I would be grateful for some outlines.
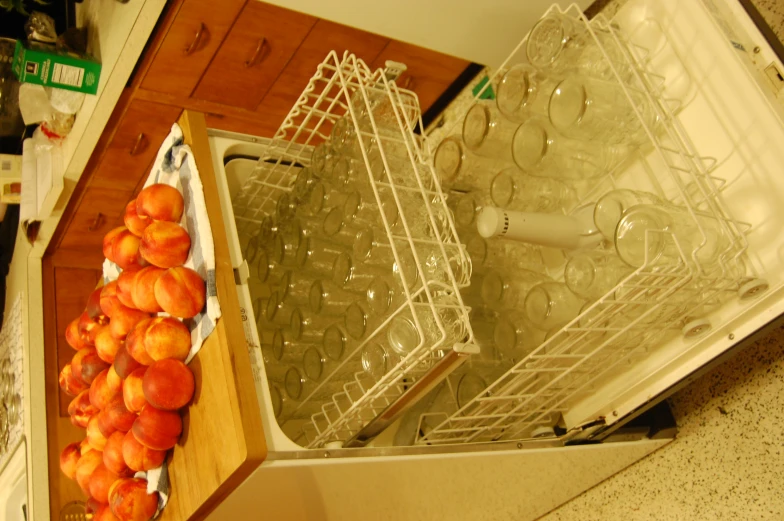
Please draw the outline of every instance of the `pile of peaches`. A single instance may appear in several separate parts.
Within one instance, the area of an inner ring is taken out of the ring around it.
[[[82,443],[71,443],[61,452],[60,465],[63,474],[76,481],[88,498],[87,509],[96,521],[146,521],[156,513],[159,494],[147,494],[147,480],[132,477],[135,473],[160,467],[170,449],[178,442],[182,431],[180,410],[192,400],[195,384],[193,374],[184,362],[191,348],[191,334],[182,319],[194,318],[205,306],[205,285],[198,273],[183,266],[192,244],[188,232],[179,224],[184,208],[183,197],[177,189],[164,184],[154,184],[144,189],[126,208],[123,226],[108,232],[103,241],[103,255],[123,269],[119,277],[93,292],[82,315],[71,322],[65,332],[66,340],[76,351],[70,364],[65,366],[59,376],[60,388],[73,398],[68,408],[72,424],[87,430]]]

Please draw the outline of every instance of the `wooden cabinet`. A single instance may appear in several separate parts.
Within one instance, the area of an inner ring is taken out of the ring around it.
[[[126,204],[133,196],[133,190],[117,190],[99,187],[88,187],[63,235],[59,248],[65,249],[101,251],[103,238],[106,233],[115,227],[121,225]]]
[[[200,82],[193,97],[251,110],[255,109],[278,77],[316,21],[314,17],[256,1],[250,1],[244,8]]]

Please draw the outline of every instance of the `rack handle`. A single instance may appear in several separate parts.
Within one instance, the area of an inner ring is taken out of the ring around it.
[[[259,40],[254,52],[250,59],[245,61],[244,65],[247,69],[259,64],[261,55],[266,43],[266,38],[262,36]]]
[[[192,54],[196,49],[202,38],[203,32],[204,34],[205,27],[204,23],[200,22],[199,27],[194,36],[194,38],[190,44],[184,49],[184,53],[186,56]]]
[[[145,135],[142,131],[137,137],[129,153],[132,157],[136,155],[142,150],[145,139]]]
[[[100,212],[99,211],[88,227],[88,231],[92,232],[95,231],[103,224],[105,216]]]

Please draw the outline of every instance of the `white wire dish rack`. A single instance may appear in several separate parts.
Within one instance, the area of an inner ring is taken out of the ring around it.
[[[395,86],[393,68],[373,72],[351,53],[340,57],[333,51],[325,59],[276,134],[233,206],[239,238],[252,274],[278,264],[291,271],[286,277],[307,276],[309,261],[335,247],[351,263],[345,266],[347,275],[368,261],[370,249],[381,250],[395,285],[389,310],[372,314],[367,302],[357,302],[331,319],[297,308],[282,316],[274,308],[285,309],[279,279],[256,285],[252,295],[262,345],[307,335],[311,323],[320,322],[335,335],[330,339],[341,346],[335,357],[325,356],[326,368],[320,378],[310,378],[285,366],[264,351],[264,368],[270,381],[285,373],[275,385],[286,386],[292,373],[303,389],[300,399],[281,398],[279,389],[272,393],[279,423],[301,427],[309,448],[336,442],[349,446],[363,446],[477,350],[459,290],[471,280],[471,262],[459,240],[442,191],[430,165],[429,150],[413,130],[421,121],[417,96]],[[375,208],[375,223],[349,223],[347,215],[357,209],[356,201],[349,212],[345,196],[339,202],[319,196],[325,208],[302,212],[320,182],[340,184],[344,193],[362,193],[362,207]],[[338,150],[351,156],[348,178],[328,179],[323,153]],[[393,349],[395,358],[381,354],[384,371],[373,373],[362,369],[370,349]],[[321,236],[334,216],[336,225],[332,233],[349,241],[337,245]],[[281,235],[295,236],[283,244]],[[280,333],[270,341],[271,329]]]
[[[651,241],[665,241],[674,253],[667,263],[646,256],[643,263],[608,293],[584,308],[582,312],[464,403],[456,406],[452,381],[446,389],[453,399],[452,411],[447,408],[420,416],[417,444],[444,444],[521,439],[581,428],[564,421],[564,416],[575,403],[589,395],[607,376],[617,374],[677,335],[697,336],[712,328],[705,315],[732,298],[752,298],[768,287],[746,255],[748,226],[732,216],[721,194],[726,182],[713,176],[714,160],[699,155],[675,114],[680,109],[677,101],[664,98],[666,78],[653,73],[647,66],[649,57],[646,49],[630,43],[627,37],[601,17],[588,21],[574,4],[564,11],[554,5],[545,16],[560,12],[586,28],[612,74],[610,79],[620,85],[639,120],[647,139],[626,163],[592,185],[577,204],[595,203],[603,193],[625,185],[633,175],[633,189],[652,191],[662,199],[680,207],[689,226],[698,231],[696,240],[684,242],[674,232],[645,233],[646,252]],[[492,87],[512,65],[526,62],[526,36],[487,85]],[[720,248],[707,257],[703,248],[709,243],[716,244],[718,229]],[[654,126],[643,115],[655,114]],[[474,103],[482,103],[480,92]]]

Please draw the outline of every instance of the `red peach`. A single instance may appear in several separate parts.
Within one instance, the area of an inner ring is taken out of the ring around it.
[[[87,310],[80,315],[78,325],[79,335],[82,340],[89,345],[93,347],[96,334],[100,325],[97,321],[89,317]]]
[[[147,368],[141,367],[133,372],[125,379],[123,386],[123,394],[124,404],[127,410],[135,413],[140,412],[147,403],[144,397],[143,386],[143,378]]]
[[[112,336],[120,340],[125,339],[126,335],[142,320],[149,318],[149,314],[139,310],[130,308],[125,306],[121,306],[116,309],[113,317],[110,323],[110,329]]]
[[[108,504],[103,504],[94,514],[92,521],[122,521],[117,517],[115,516]]]
[[[123,226],[112,229],[104,236],[103,243],[103,253],[106,258],[113,262],[114,262],[113,251],[113,241],[121,232],[127,229]]]
[[[75,318],[67,327],[65,333],[65,337],[68,344],[77,351],[83,349],[90,347],[81,337],[79,333],[79,318]]]
[[[89,496],[89,483],[91,475],[98,466],[102,464],[102,453],[97,450],[91,450],[85,453],[84,450],[76,466],[76,480],[83,492]]]
[[[129,354],[138,362],[146,366],[150,365],[154,361],[147,352],[145,346],[145,339],[147,328],[154,319],[148,317],[147,319],[140,321],[129,333],[126,339],[125,347]]]
[[[88,298],[85,311],[90,318],[102,325],[108,323],[108,316],[102,311],[100,303],[100,298],[103,288],[96,288]]]
[[[97,414],[100,411],[90,403],[89,394],[89,390],[85,390],[75,397],[70,403],[68,409],[72,424],[82,428],[86,428],[91,418]]]
[[[107,440],[103,453],[103,464],[113,473],[121,477],[126,477],[132,475],[134,471],[126,463],[123,454],[123,442],[127,434],[116,430]]]
[[[101,462],[93,472],[89,480],[89,487],[90,495],[100,503],[104,503],[108,502],[108,496],[109,488],[113,483],[119,479],[118,475],[112,472]]]
[[[145,264],[140,254],[140,239],[128,230],[124,230],[115,237],[112,243],[112,252],[115,263],[123,269],[127,269],[133,267],[141,266]]]
[[[147,327],[144,334],[144,346],[146,351],[152,360],[175,359],[183,361],[186,359],[191,347],[191,334],[187,327],[178,319],[171,317],[155,317]]]
[[[100,298],[100,306],[103,313],[107,316],[111,318],[115,308],[120,304],[120,302],[117,296],[117,280],[109,282],[102,288]]]
[[[171,315],[180,318],[190,318],[195,316],[204,308],[206,297],[206,290],[204,281],[196,271],[185,267],[176,267],[166,271],[158,280],[155,285],[155,297],[162,308]]]
[[[87,515],[87,519],[91,519],[90,515],[94,517],[91,518],[94,520],[97,513],[105,504],[101,503],[94,499],[95,498],[89,497],[85,504],[85,512]]]
[[[127,203],[124,216],[124,222],[129,231],[131,232],[140,238],[144,230],[153,220],[148,216],[140,216],[137,212],[137,204],[135,199]]]
[[[117,284],[116,296],[121,303],[126,307],[135,308],[132,295],[132,285],[136,272],[142,268],[130,268],[122,271],[116,280]]]
[[[108,440],[109,436],[118,430],[113,426],[113,425],[109,416],[106,410],[102,410],[96,415],[97,419],[98,428],[102,435]]]
[[[141,364],[132,357],[123,344],[115,355],[115,360],[113,366],[120,378],[124,379],[128,377],[135,369],[139,368]],[[128,337],[127,336],[126,341],[127,343]]]
[[[194,393],[195,385],[193,373],[183,362],[173,359],[165,359],[153,363],[147,370],[143,379],[143,390],[145,398],[149,404],[159,409],[168,410],[176,410],[188,404]]]
[[[148,266],[136,272],[131,285],[131,296],[136,308],[149,313],[157,313],[163,310],[157,302],[155,298],[154,288],[159,276],[166,270],[153,266]]]
[[[122,379],[117,373],[113,365],[109,367],[107,374],[107,383],[110,388],[114,388],[121,389],[122,383]]]
[[[147,521],[156,513],[158,504],[158,492],[147,495],[147,480],[136,478],[123,478],[112,487],[109,496],[109,505],[113,514],[123,521]]]
[[[120,431],[125,432],[129,431],[136,417],[136,414],[128,410],[124,403],[124,398],[121,393],[113,399],[106,407],[104,410],[113,428]]]
[[[90,446],[97,451],[103,451],[106,443],[106,437],[101,432],[98,425],[98,416],[96,413],[89,421],[86,430],[86,437]]]
[[[148,448],[137,441],[132,432],[128,432],[124,436],[123,440],[122,453],[125,464],[134,471],[145,471],[159,467],[162,465],[166,457],[167,452]]]
[[[178,412],[162,410],[147,404],[142,409],[138,417],[135,421],[130,432],[132,432],[137,441],[146,447],[157,450],[167,450],[175,446],[182,432],[182,420]]]
[[[99,357],[95,349],[91,348],[78,351],[73,357],[71,364],[72,370],[72,374],[87,384],[91,384],[98,374],[110,366]]]
[[[181,218],[184,208],[184,201],[181,193],[174,187],[164,184],[153,184],[142,190],[137,197],[136,202],[136,211],[139,216],[147,216],[156,221],[162,221],[179,222]]]
[[[187,259],[191,244],[191,240],[187,231],[180,225],[172,222],[156,221],[147,227],[142,236],[139,249],[143,258],[151,264],[163,268],[169,268],[182,265]]]
[[[90,387],[80,379],[73,376],[71,364],[68,364],[61,370],[59,377],[59,386],[63,392],[70,396],[75,396],[82,392]]]
[[[110,325],[105,325],[100,327],[100,329],[96,335],[95,348],[98,355],[102,360],[109,364],[113,363],[117,352],[122,345],[122,341],[115,338],[111,335]]]
[[[64,475],[71,479],[75,479],[77,464],[81,456],[81,453],[79,443],[71,443],[64,448],[60,456],[60,468]]]
[[[101,410],[105,408],[111,400],[115,398],[121,391],[121,381],[118,379],[110,383],[107,377],[110,370],[106,369],[95,378],[90,387],[90,401],[92,405]]]

